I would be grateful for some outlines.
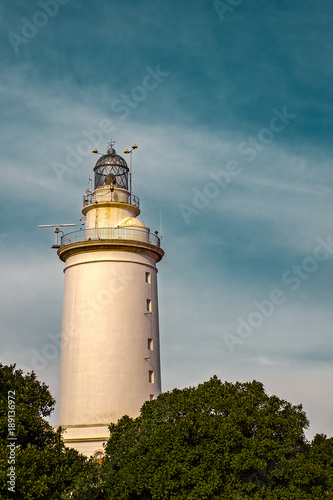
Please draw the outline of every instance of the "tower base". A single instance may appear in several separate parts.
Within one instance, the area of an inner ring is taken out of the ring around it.
[[[64,435],[64,442],[67,447],[76,449],[79,452],[89,457],[97,454],[104,453],[104,446],[109,439],[110,433],[107,425],[103,424],[96,424],[94,425],[72,425],[62,428],[65,430]]]

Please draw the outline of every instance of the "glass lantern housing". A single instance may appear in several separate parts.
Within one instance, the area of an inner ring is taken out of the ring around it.
[[[106,154],[100,157],[96,164],[94,168],[95,177],[94,178],[94,187],[95,189],[105,185],[110,185],[112,184],[116,187],[128,190],[128,185],[129,169],[125,160],[120,156],[116,154],[114,149],[110,148]]]

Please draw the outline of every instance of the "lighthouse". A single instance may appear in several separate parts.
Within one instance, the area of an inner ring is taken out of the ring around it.
[[[82,213],[86,220],[84,229],[66,234],[61,238],[58,256],[64,263],[64,294],[61,351],[61,370],[59,424],[66,429],[64,437],[66,445],[88,456],[100,457],[109,435],[108,426],[124,416],[137,417],[144,402],[156,398],[161,391],[159,328],[157,281],[157,264],[164,255],[158,234],[151,234],[149,229],[138,218],[140,211],[139,199],[132,193],[132,172],[124,158],[116,153],[112,141],[105,154],[100,156],[94,168],[94,183],[84,194]],[[131,157],[135,144],[129,152]]]

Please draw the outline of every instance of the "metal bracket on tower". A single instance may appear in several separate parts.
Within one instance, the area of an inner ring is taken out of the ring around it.
[[[72,223],[70,224],[64,224],[46,225],[38,225],[39,228],[53,227],[54,228],[55,238],[55,244],[50,248],[60,248],[58,237],[59,233],[62,232],[62,233],[64,232],[60,230],[60,227],[76,226],[76,224],[72,224]]]

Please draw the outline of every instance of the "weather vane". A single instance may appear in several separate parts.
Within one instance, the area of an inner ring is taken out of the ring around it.
[[[109,143],[107,145],[109,150],[110,149],[114,149],[114,144],[115,146],[116,141],[111,139]]]

